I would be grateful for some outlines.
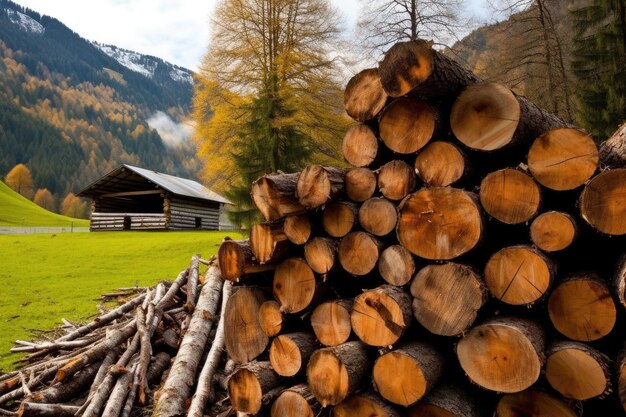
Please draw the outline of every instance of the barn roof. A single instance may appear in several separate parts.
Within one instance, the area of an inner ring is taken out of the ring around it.
[[[195,181],[174,176],[142,168],[125,164],[115,170],[97,180],[82,190],[77,195],[85,197],[92,197],[105,194],[129,192],[141,190],[146,188],[146,183],[150,183],[176,195],[183,196],[205,200],[227,204],[232,204],[230,201]]]

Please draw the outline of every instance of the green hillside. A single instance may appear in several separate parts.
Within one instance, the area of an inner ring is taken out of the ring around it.
[[[77,219],[56,214],[42,208],[14,191],[5,184],[0,181],[0,226],[25,226],[29,227],[36,226],[69,226],[73,224],[75,226],[89,226],[89,220]]]

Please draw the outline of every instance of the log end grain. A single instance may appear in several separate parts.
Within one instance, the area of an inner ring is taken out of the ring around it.
[[[541,195],[540,188],[531,177],[515,169],[503,169],[489,174],[483,180],[480,185],[480,202],[487,213],[498,220],[506,224],[518,224],[523,223],[529,220],[537,214],[541,201]]]
[[[401,200],[410,193],[414,191],[416,184],[414,169],[403,161],[395,160],[387,163],[380,168],[378,176],[378,187],[382,195],[388,199],[393,201],[397,201]]]
[[[328,200],[331,194],[331,182],[327,171],[321,165],[313,164],[305,167],[300,174],[297,181],[296,194],[301,205],[309,209],[320,207]]]
[[[378,69],[372,68],[361,71],[350,79],[344,91],[344,107],[348,115],[356,121],[364,122],[373,119],[382,110],[386,103],[388,98],[387,94],[383,89]]]
[[[273,337],[280,333],[282,329],[284,321],[283,315],[280,310],[280,304],[274,300],[267,300],[262,303],[259,308],[259,321],[261,328],[268,337]]]
[[[580,212],[583,219],[592,226],[601,232],[610,235],[622,235],[626,234],[626,168],[621,168],[603,172],[596,176],[587,184],[582,193],[580,199]]]
[[[410,252],[400,245],[392,245],[383,250],[379,260],[378,267],[380,273],[384,280],[391,285],[402,286],[408,283],[412,277],[415,271],[415,263],[413,257]]]
[[[380,244],[374,237],[365,232],[357,231],[350,233],[341,240],[338,249],[338,255],[340,263],[343,269],[349,273],[357,276],[366,275],[374,269],[378,261],[381,249]]]
[[[395,229],[397,222],[397,215],[396,206],[388,200],[384,198],[371,198],[363,203],[360,208],[358,216],[360,225],[368,232],[376,236],[384,236],[390,233]]]
[[[315,293],[316,285],[315,275],[305,260],[298,258],[291,258],[282,262],[275,270],[273,282],[273,291],[274,295],[281,305],[280,310],[285,313],[297,313],[309,306]]]
[[[322,216],[322,224],[324,229],[330,236],[338,238],[346,236],[351,231],[355,224],[357,219],[357,210],[355,206],[349,203],[343,202],[336,202],[325,206]]]
[[[337,248],[337,242],[332,239],[321,237],[315,237],[307,242],[304,248],[305,258],[308,264],[314,272],[324,275],[328,273],[332,268],[335,263],[335,259]]]
[[[530,227],[530,237],[534,244],[540,249],[547,252],[553,252],[563,250],[567,248],[572,244],[576,237],[577,231],[577,226],[573,217],[566,213],[554,211],[549,211],[540,215],[533,220]]]
[[[402,414],[397,410],[392,407],[373,394],[360,394],[358,395],[353,395],[333,408],[331,416],[334,417],[361,417],[365,416],[372,417],[400,417]]]
[[[272,405],[271,410],[271,417],[315,417],[314,411],[305,397],[299,393],[291,390],[284,390],[276,399]]]
[[[302,245],[307,242],[311,235],[311,225],[309,217],[305,215],[294,215],[286,218],[283,226],[285,234],[289,241],[297,245]]]
[[[218,260],[221,272],[223,278],[230,281],[237,281],[245,272],[245,268],[247,260],[250,256],[247,256],[244,248],[236,241],[228,239],[223,241],[218,250]]]
[[[383,59],[379,65],[379,70],[382,86],[389,96],[394,97],[399,97],[405,95],[418,85],[429,77],[433,70],[434,53],[431,42],[419,40],[418,41],[402,42],[398,42],[388,50]]]
[[[225,319],[225,328],[229,330],[225,332],[225,346],[229,357],[238,363],[246,363],[255,358],[264,351],[269,341],[268,337],[261,327],[259,319],[259,310],[262,303],[267,300],[264,293],[258,289],[247,287],[239,287],[229,299],[226,306]]]
[[[307,378],[309,387],[319,402],[325,407],[329,405],[336,405],[346,398],[349,392],[349,375],[348,370],[338,357],[331,351],[323,349],[318,351],[314,352],[307,367]]]
[[[379,124],[381,141],[390,149],[395,152],[402,154],[411,154],[416,152],[423,148],[431,139],[434,133],[437,122],[437,113],[431,106],[424,102],[416,99],[403,97],[395,100],[388,106],[384,110],[380,118]]]
[[[291,214],[301,213],[306,210],[300,205],[294,194],[298,175],[297,173],[288,174],[280,173],[263,176],[253,183],[251,191],[252,198],[254,203],[264,217],[266,221],[271,221],[276,220]]]
[[[325,346],[334,346],[339,345],[347,341],[351,333],[352,329],[350,319],[350,315],[352,308],[352,301],[346,300],[333,300],[321,304],[314,309],[310,319],[313,330],[318,340]]]
[[[359,124],[352,127],[345,133],[342,143],[342,153],[346,161],[351,165],[355,167],[367,167],[374,161],[378,152],[378,140],[371,128],[366,125]]]
[[[465,158],[459,149],[453,144],[446,142],[439,141],[430,143],[420,152],[416,158],[414,166],[418,176],[425,184],[435,187],[443,187],[451,185],[461,179],[466,171],[466,163]]]
[[[351,170],[346,174],[345,181],[345,187],[346,193],[349,199],[356,202],[362,202],[372,197],[376,190],[377,180],[375,173],[367,168],[356,168]]]

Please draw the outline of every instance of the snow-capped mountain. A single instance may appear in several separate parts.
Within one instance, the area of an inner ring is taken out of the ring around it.
[[[10,21],[19,26],[25,31],[34,33],[39,34],[43,34],[45,31],[44,27],[39,22],[27,15],[16,10],[6,8],[4,10],[7,14]]]

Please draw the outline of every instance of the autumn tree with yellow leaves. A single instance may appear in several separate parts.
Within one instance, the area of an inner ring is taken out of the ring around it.
[[[26,165],[20,163],[10,170],[5,179],[5,183],[12,189],[26,198],[31,199],[34,194],[34,185],[32,175],[30,171]]]

